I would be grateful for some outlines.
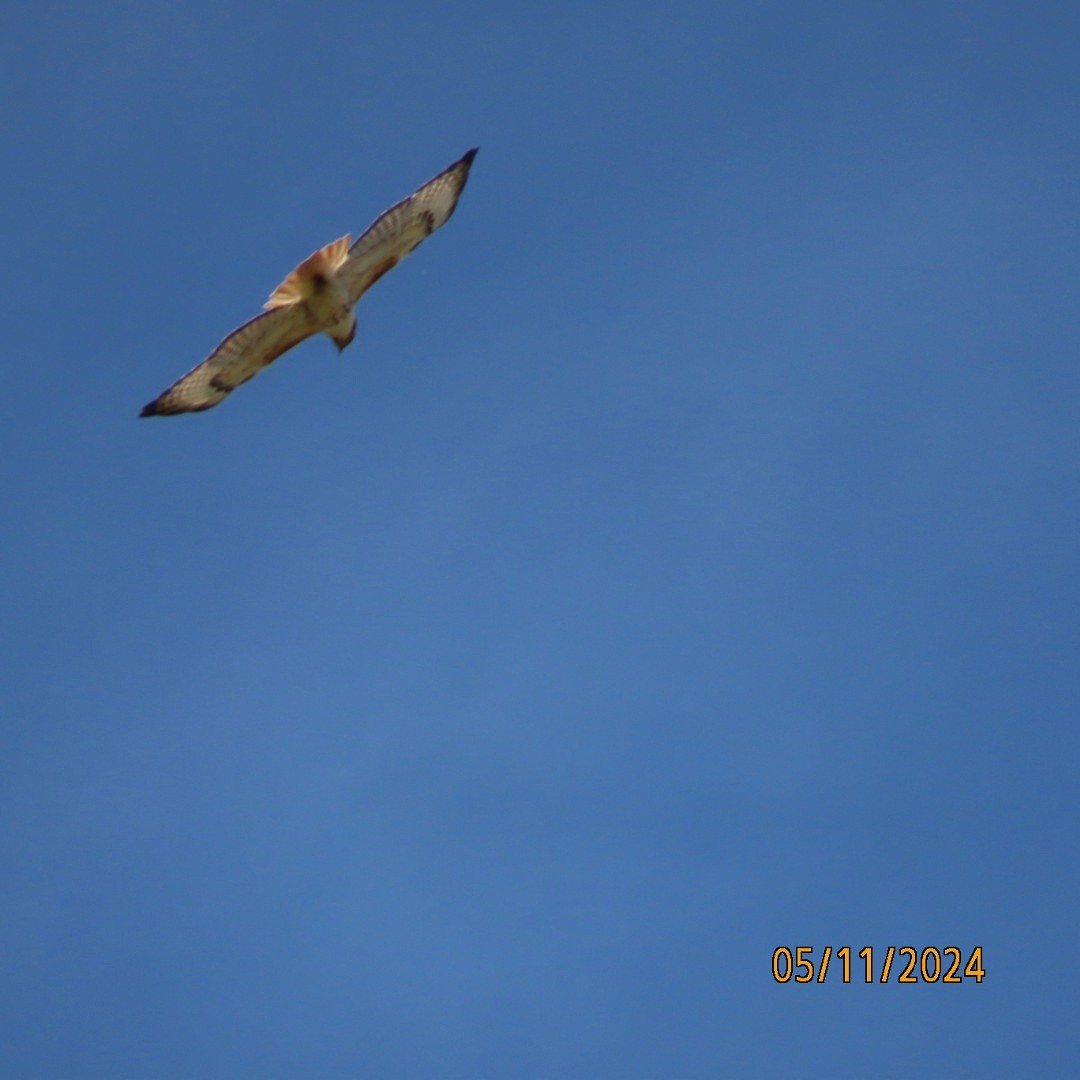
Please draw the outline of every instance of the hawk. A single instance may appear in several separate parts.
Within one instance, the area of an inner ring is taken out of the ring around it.
[[[298,265],[271,294],[264,311],[229,334],[206,359],[142,409],[141,417],[208,410],[291,348],[319,331],[327,333],[341,351],[354,339],[356,326],[355,305],[364,293],[450,217],[465,186],[476,148],[383,214],[352,245],[347,235],[321,248]]]

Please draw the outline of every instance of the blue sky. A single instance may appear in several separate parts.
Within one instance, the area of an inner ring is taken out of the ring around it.
[[[655,1080],[750,1076],[1068,1075],[1076,1069],[1076,981],[1069,969],[1077,916],[1078,609],[1080,14],[1072,4],[937,3],[360,4],[12,5],[0,39],[5,259],[4,600],[0,736],[0,1075],[16,1078],[413,1077]],[[137,421],[139,409],[251,314],[289,269],[316,247],[367,222],[476,144],[482,147],[455,218],[360,303],[357,341],[339,358],[328,339],[308,342],[208,414]],[[988,978],[980,985],[776,985],[770,963],[777,946],[982,946]]]

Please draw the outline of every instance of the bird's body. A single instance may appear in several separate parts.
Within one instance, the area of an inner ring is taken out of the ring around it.
[[[354,339],[356,328],[355,304],[367,290],[452,215],[477,151],[473,149],[449,168],[379,217],[351,246],[347,235],[321,248],[298,265],[272,293],[263,312],[228,335],[208,357],[142,410],[142,417],[208,410],[294,345],[320,331],[329,335],[341,351]]]
[[[318,329],[327,333],[336,343],[340,351],[354,339],[356,326],[355,305],[347,279],[339,272],[347,261],[350,237],[347,235],[316,252],[297,267],[274,291],[264,307],[269,310],[300,305]]]

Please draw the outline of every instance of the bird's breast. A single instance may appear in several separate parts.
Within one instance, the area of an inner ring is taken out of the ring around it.
[[[311,281],[311,289],[304,301],[314,321],[325,331],[329,331],[350,319],[353,305],[348,290],[343,282],[335,277],[325,277],[320,275]]]

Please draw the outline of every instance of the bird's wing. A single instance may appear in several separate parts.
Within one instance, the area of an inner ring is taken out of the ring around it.
[[[398,203],[376,219],[352,246],[339,275],[347,284],[354,303],[384,274],[394,267],[427,237],[450,218],[465,185],[473,159],[478,151],[474,148],[451,166],[418,189],[414,194]]]
[[[258,315],[229,334],[206,359],[181,378],[143,409],[140,415],[175,414],[208,409],[220,402],[234,389],[251,378],[285,352],[317,331],[318,327],[303,305],[276,308]]]

